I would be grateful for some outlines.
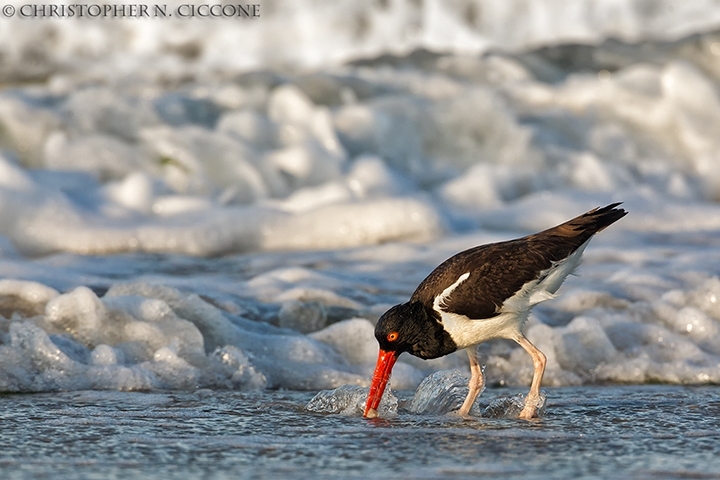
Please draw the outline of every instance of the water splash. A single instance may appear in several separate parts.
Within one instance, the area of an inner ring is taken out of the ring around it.
[[[425,378],[418,387],[413,398],[408,406],[409,411],[420,414],[445,414],[459,409],[468,393],[468,379],[458,370],[440,371]],[[473,405],[469,414],[479,416],[480,412],[477,405]],[[484,385],[478,397],[483,394]]]
[[[500,397],[493,399],[487,407],[482,411],[482,417],[489,418],[517,418],[525,406],[526,394],[519,394],[509,397]],[[537,409],[536,416],[543,417],[545,413],[546,399],[546,393],[541,390],[540,395],[536,402]]]
[[[425,378],[418,387],[414,396],[406,408],[411,412],[418,414],[446,414],[459,410],[468,392],[468,379],[458,370],[437,372]],[[509,397],[500,397],[493,399],[484,409],[477,403],[485,390],[484,384],[469,414],[476,417],[495,418],[517,418],[525,406],[526,395],[522,394]],[[537,416],[541,417],[545,414],[546,396],[545,392],[541,392],[540,397],[537,401]]]
[[[316,396],[312,398],[305,408],[309,411],[320,413],[332,413],[351,416],[359,415],[363,414],[368,393],[368,388],[351,385],[342,385],[336,389],[320,391]],[[385,391],[378,409],[379,416],[384,417],[397,414],[398,400],[392,393],[389,385]]]

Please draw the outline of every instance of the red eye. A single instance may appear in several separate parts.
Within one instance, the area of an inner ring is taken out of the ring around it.
[[[389,342],[393,342],[397,340],[399,335],[398,336],[398,332],[394,331],[390,333],[386,337]]]

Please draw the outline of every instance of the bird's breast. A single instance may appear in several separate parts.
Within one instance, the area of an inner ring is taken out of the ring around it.
[[[485,319],[471,319],[464,315],[441,311],[440,320],[445,330],[456,345],[460,349],[475,345],[497,338],[517,339],[520,335],[522,327],[527,319],[528,312],[508,312]]]

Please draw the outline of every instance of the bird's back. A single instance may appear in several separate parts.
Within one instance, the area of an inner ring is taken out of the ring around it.
[[[412,296],[411,301],[420,301],[431,310],[436,297],[466,273],[470,273],[466,280],[459,283],[443,301],[445,308],[449,311],[475,319],[491,318],[499,314],[503,303],[521,290],[524,285],[535,280],[550,271],[552,266],[566,259],[588,242],[591,237],[627,214],[625,210],[617,208],[618,203],[602,208],[597,208],[550,229],[518,239],[475,247],[459,253],[442,263],[419,285]],[[556,289],[570,270],[557,283]]]

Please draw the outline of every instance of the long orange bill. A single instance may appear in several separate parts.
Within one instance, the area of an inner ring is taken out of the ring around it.
[[[378,417],[377,410],[387,384],[390,379],[393,367],[399,355],[396,351],[385,351],[381,349],[379,352],[378,358],[368,395],[364,416],[370,418]]]

